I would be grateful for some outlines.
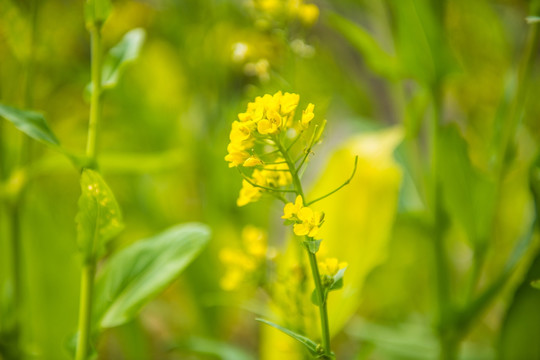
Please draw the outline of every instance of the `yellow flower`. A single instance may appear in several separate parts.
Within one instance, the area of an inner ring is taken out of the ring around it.
[[[317,236],[321,224],[324,217],[323,213],[319,211],[314,211],[308,207],[302,207],[298,212],[297,217],[300,222],[294,225],[293,229],[295,234],[299,236],[306,236],[313,237]]]
[[[243,166],[246,167],[253,167],[258,165],[262,165],[263,163],[257,156],[253,155],[252,155],[244,161]]]
[[[251,137],[251,131],[248,125],[246,125],[246,122],[242,122],[234,121],[232,125],[232,128],[230,134],[230,138],[231,142],[240,143],[249,140]]]
[[[272,109],[267,112],[267,118],[262,120],[258,122],[257,127],[258,132],[263,135],[268,134],[275,134],[279,133],[282,119],[278,112]]]
[[[288,166],[285,162],[280,164],[275,164],[267,165],[265,168],[269,170],[262,170],[261,175],[264,179],[264,182],[260,185],[266,185],[277,188],[289,185],[292,181],[292,176],[288,170]],[[275,161],[280,162],[282,159],[279,158]]]
[[[248,152],[244,151],[230,151],[228,155],[225,156],[225,160],[229,162],[229,167],[234,167],[243,164],[249,157],[250,156]]]
[[[254,259],[248,256],[241,251],[229,248],[225,248],[220,251],[219,256],[220,261],[226,266],[226,270],[225,274],[220,281],[220,286],[226,290],[233,290],[239,286],[244,280],[247,274],[253,271],[257,268],[257,264]]]
[[[304,26],[312,26],[317,20],[319,16],[319,9],[316,5],[312,4],[302,4],[298,9],[298,17]]]
[[[247,204],[258,200],[261,196],[261,188],[256,187],[252,185],[247,181],[243,179],[242,188],[240,191],[239,196],[237,200],[237,206],[241,207],[247,205]]]
[[[314,113],[313,112],[314,108],[314,104],[310,103],[305,110],[303,110],[301,121],[301,124],[303,128],[307,128],[314,117]]]
[[[303,202],[302,198],[299,194],[296,199],[294,204],[292,203],[287,203],[284,208],[284,215],[281,217],[284,219],[288,219],[288,220],[292,219],[297,216],[298,212],[303,208]]]
[[[248,254],[252,255],[257,258],[265,258],[267,251],[267,238],[265,232],[261,229],[252,225],[248,225],[243,228],[242,233],[242,238],[246,249]]]
[[[335,258],[328,258],[323,262],[321,261],[318,263],[321,276],[327,275],[331,277],[335,276],[339,271],[340,270],[348,266],[349,265],[345,262],[340,262]]]
[[[299,96],[298,94],[290,93],[285,93],[281,98],[281,114],[286,115],[293,112],[296,108],[298,104],[299,100]]]

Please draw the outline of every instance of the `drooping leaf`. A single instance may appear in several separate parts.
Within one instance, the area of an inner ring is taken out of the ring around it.
[[[34,139],[51,146],[58,147],[60,144],[57,138],[49,127],[43,115],[34,111],[22,110],[12,107],[6,105],[0,104],[0,116],[3,117],[14,124],[18,129]]]
[[[328,18],[329,24],[337,31],[343,35],[362,56],[365,63],[372,71],[391,80],[395,80],[399,78],[401,71],[399,63],[395,57],[384,51],[373,37],[359,25],[337,14],[333,13]]]
[[[77,227],[77,240],[79,248],[86,259],[97,259],[103,252],[106,242],[115,236],[123,229],[122,218],[119,206],[112,192],[99,173],[89,169],[84,169],[82,173],[80,182],[82,194],[79,199],[79,211],[76,217]]]
[[[291,330],[286,328],[264,319],[257,318],[256,320],[260,322],[264,323],[277,329],[296,340],[306,347],[313,355],[316,355],[318,346],[317,343],[310,339]]]
[[[107,19],[112,9],[112,5],[110,0],[87,0],[85,6],[85,19],[86,23],[89,28],[96,25],[100,25],[104,23]]]
[[[178,225],[150,238],[136,242],[111,257],[96,281],[96,289],[94,301],[94,319],[96,327],[108,328],[120,325],[135,317],[139,310],[154,297],[166,288],[195,258],[208,242],[210,235],[210,229],[205,225],[197,223],[187,223],[189,224]]]

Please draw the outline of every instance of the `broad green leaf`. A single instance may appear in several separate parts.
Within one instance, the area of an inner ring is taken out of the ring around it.
[[[58,147],[60,144],[58,140],[50,128],[42,114],[32,111],[22,110],[12,107],[6,105],[0,104],[0,116],[3,117],[14,124],[18,129],[34,139],[51,146]]]
[[[103,328],[108,328],[120,325],[135,317],[141,308],[174,281],[178,276],[197,256],[208,242],[210,235],[210,230],[207,226],[197,223],[190,223],[175,226],[159,234],[147,239],[139,241],[122,250],[111,257],[96,281],[96,289],[94,301],[94,312],[96,327]]]
[[[476,246],[483,246],[488,240],[495,209],[495,183],[477,170],[470,161],[467,143],[460,134],[456,126],[448,126],[441,129],[438,160],[440,164],[440,181],[442,185],[443,197],[446,203],[446,207],[452,218],[460,222],[466,231],[470,242]]]
[[[110,50],[104,62],[102,73],[102,85],[103,89],[110,89],[116,86],[126,65],[136,60],[138,57],[146,36],[145,30],[141,28],[137,28],[126,33],[120,42]],[[91,95],[92,89],[92,85],[90,82],[86,87],[86,92]]]
[[[365,63],[372,71],[391,80],[399,79],[401,71],[399,63],[395,57],[389,54],[381,48],[375,39],[365,30],[359,25],[337,14],[334,13],[329,15],[328,19],[330,26],[343,35],[356,49],[362,56]]]
[[[332,334],[336,334],[356,311],[362,299],[362,287],[367,277],[374,268],[383,262],[387,255],[387,247],[397,209],[398,196],[403,173],[393,158],[393,151],[403,138],[403,128],[395,127],[361,134],[352,137],[332,155],[320,178],[307,195],[307,201],[325,193],[336,186],[337,179],[346,179],[350,176],[352,159],[358,154],[358,163],[357,172],[349,184],[336,193],[311,206],[326,213],[325,222],[319,234],[324,240],[317,255],[322,260],[326,257],[333,257],[348,263],[347,272],[347,279],[341,291],[333,292],[327,299]]]
[[[80,250],[86,259],[92,259],[96,260],[103,252],[106,242],[118,234],[123,228],[121,213],[119,206],[112,192],[99,173],[89,169],[84,169],[82,173],[80,182],[82,194],[79,199],[79,211],[76,217],[76,221],[78,226],[77,242]]]
[[[112,7],[110,0],[87,0],[85,7],[85,20],[88,28],[92,27],[96,25],[101,26],[107,19],[111,11]]]
[[[316,355],[317,353],[318,344],[312,340],[291,330],[286,328],[264,319],[257,318],[256,320],[260,322],[264,323],[277,329],[296,340],[306,347],[313,355]]]

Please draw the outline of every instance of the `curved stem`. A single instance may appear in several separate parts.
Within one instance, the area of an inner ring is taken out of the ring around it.
[[[306,203],[305,206],[308,206],[313,204],[335,193],[345,186],[348,185],[353,178],[356,172],[357,168],[358,156],[355,157],[355,158],[353,171],[351,175],[345,182],[335,189],[324,195],[311,201]]]

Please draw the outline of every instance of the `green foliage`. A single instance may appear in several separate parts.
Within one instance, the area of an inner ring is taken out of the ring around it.
[[[317,343],[310,339],[291,330],[274,323],[267,320],[258,318],[256,320],[263,323],[273,327],[279,330],[297,341],[303,345],[311,354],[315,356],[319,354],[319,346]]]
[[[175,226],[159,234],[144,240],[139,241],[122,250],[111,257],[96,280],[96,291],[94,299],[94,315],[96,327],[105,328],[118,326],[132,319],[144,305],[171,284],[202,250],[208,242],[210,235],[210,230],[207,226],[196,223],[189,223]]]
[[[0,104],[0,116],[3,117],[14,124],[18,129],[34,139],[39,141],[49,146],[58,147],[60,144],[57,138],[48,125],[42,114],[32,111],[22,110],[12,107],[6,105]]]
[[[85,6],[85,20],[88,28],[91,28],[97,26],[99,27],[106,21],[110,14],[112,7],[111,0],[87,0]]]
[[[115,236],[123,229],[122,218],[119,206],[112,192],[99,173],[89,169],[83,169],[80,182],[82,192],[78,202],[79,210],[76,217],[77,227],[77,241],[79,249],[83,255],[85,261],[95,261],[103,255],[106,243]]]

